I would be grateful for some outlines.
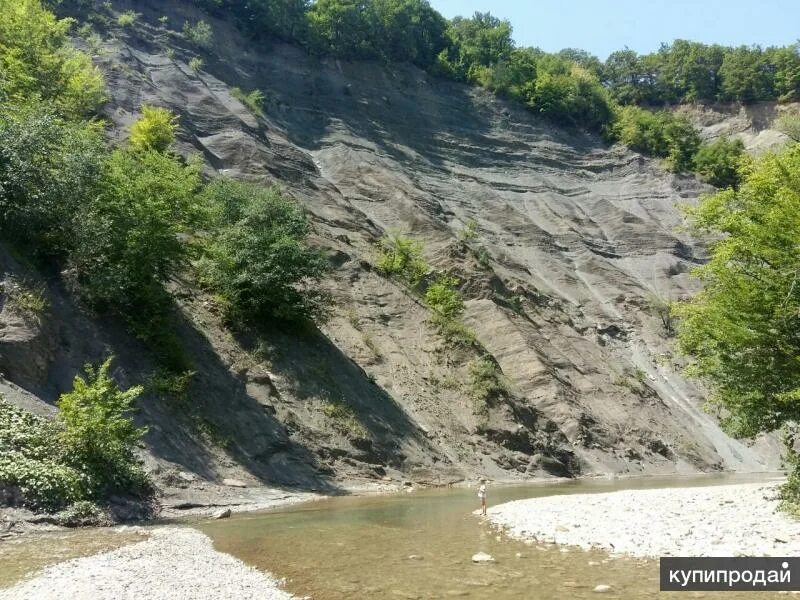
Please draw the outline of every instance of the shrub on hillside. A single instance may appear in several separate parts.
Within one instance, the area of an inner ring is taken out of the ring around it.
[[[183,24],[183,33],[186,39],[197,46],[208,49],[213,45],[213,31],[210,25],[205,20],[200,20],[193,25],[187,21]]]
[[[199,265],[202,281],[222,297],[229,317],[236,321],[253,323],[265,320],[301,321],[322,315],[327,296],[317,285],[329,269],[329,264],[322,252],[309,246],[306,239],[310,231],[310,225],[301,207],[283,195],[278,188],[264,188],[254,184],[219,178],[206,188],[204,198],[211,212],[212,232]]]
[[[0,230],[5,238],[26,246],[33,252],[40,255],[64,254],[70,243],[75,215],[81,203],[92,196],[104,150],[100,128],[92,124],[69,121],[59,116],[51,109],[38,103],[24,106],[0,105]]]
[[[63,430],[57,422],[52,422],[16,407],[0,396],[0,447],[4,448],[0,455],[0,503],[11,504],[21,503],[32,508],[44,510],[56,510],[81,498],[84,492],[83,483],[80,473],[64,462],[63,450],[60,444],[60,437]]]
[[[611,121],[613,114],[611,97],[594,75],[584,68],[561,61],[541,59],[537,65],[537,78],[527,99],[528,106],[533,110],[559,123],[582,126],[598,132]]]
[[[694,159],[695,170],[704,180],[718,188],[737,187],[739,183],[739,167],[745,154],[744,143],[739,139],[732,139],[723,137],[713,142],[701,145]]]
[[[690,171],[694,165],[694,157],[701,143],[699,135],[686,118],[666,111],[651,112],[634,106],[626,106],[619,110],[616,119],[609,129],[610,137],[642,153],[666,159],[671,169],[675,171]]]
[[[86,366],[85,376],[75,376],[72,391],[62,395],[58,402],[60,420],[63,424],[61,440],[65,457],[72,467],[80,472],[87,497],[100,498],[119,492],[140,492],[148,490],[148,482],[135,453],[135,448],[140,442],[146,430],[136,427],[131,417],[135,400],[143,391],[139,385],[122,391],[109,375],[112,358],[110,357],[99,367]]]
[[[54,511],[73,506],[62,514],[64,520],[72,523],[98,517],[96,507],[86,501],[101,501],[114,494],[147,494],[151,487],[134,452],[145,430],[135,427],[130,416],[134,401],[141,391],[137,386],[123,392],[108,375],[109,359],[96,369],[88,367],[86,377],[76,377],[72,391],[63,395],[59,401],[60,414],[52,421],[22,410],[0,397],[0,478],[0,504],[19,504],[40,510]]]
[[[422,277],[428,271],[429,267],[423,256],[423,247],[421,243],[401,234],[394,232],[388,232],[377,244],[379,254],[376,265],[377,269],[385,276],[395,276],[411,285],[416,285]]]
[[[165,152],[174,141],[177,124],[177,118],[168,110],[160,107],[142,106],[142,116],[131,126],[129,144],[137,150],[153,150],[159,152]]]
[[[71,260],[75,267],[84,297],[98,309],[141,321],[163,312],[163,283],[184,263],[188,251],[187,244],[178,234],[189,231],[201,219],[197,193],[200,188],[200,166],[195,163],[184,165],[175,157],[151,150],[118,149],[105,161],[95,194],[86,200],[80,212]]]
[[[425,294],[425,301],[430,308],[439,315],[447,319],[453,319],[458,317],[464,310],[464,304],[460,294],[457,288],[458,280],[455,278],[442,276],[429,286]]]
[[[504,377],[497,364],[491,358],[486,357],[474,361],[470,366],[470,389],[473,398],[481,408],[507,393],[507,388]]]
[[[232,95],[250,109],[253,113],[257,115],[262,113],[264,100],[264,94],[259,90],[253,90],[249,92],[245,92],[236,86],[231,89],[231,95]]]
[[[50,109],[61,116],[75,117],[90,114],[98,108],[105,99],[104,81],[100,71],[93,66],[89,56],[72,48],[69,44],[68,35],[74,21],[70,19],[58,19],[42,6],[41,0],[4,0],[0,22],[0,103],[24,103],[39,99],[50,102]]]

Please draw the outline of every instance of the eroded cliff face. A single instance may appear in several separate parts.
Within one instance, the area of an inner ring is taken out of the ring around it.
[[[701,409],[703,393],[682,378],[667,329],[654,305],[683,298],[696,288],[687,271],[703,260],[703,246],[680,231],[679,203],[691,203],[707,189],[693,179],[669,174],[656,163],[620,147],[609,148],[598,138],[558,127],[476,88],[434,78],[412,67],[311,59],[299,48],[278,43],[254,48],[224,21],[214,20],[215,50],[200,52],[157,24],[163,14],[177,31],[184,19],[208,18],[179,3],[136,2],[119,6],[143,13],[134,27],[115,30],[94,57],[106,75],[111,99],[106,110],[115,136],[122,137],[144,103],[168,107],[180,117],[178,152],[202,154],[208,172],[278,184],[306,207],[315,227],[314,242],[328,248],[335,269],[328,283],[333,299],[330,320],[312,333],[274,331],[256,339],[237,338],[223,327],[213,302],[187,279],[173,282],[180,332],[197,372],[185,404],[150,396],[144,398],[141,420],[149,425],[147,463],[164,485],[226,478],[329,490],[348,480],[389,478],[442,483],[481,475],[499,479],[605,473],[645,474],[723,469],[757,470],[777,467],[780,453],[771,439],[751,446],[729,439]],[[42,321],[23,321],[6,309],[0,316],[0,390],[13,400],[45,410],[84,362],[115,352],[122,382],[141,381],[153,367],[145,352],[112,324],[97,322],[79,308],[57,280],[47,283],[53,309]],[[438,334],[417,295],[374,272],[375,243],[386,230],[400,230],[423,242],[431,265],[461,277],[466,305],[465,321],[484,349],[452,349]],[[485,353],[501,368],[510,392],[488,403],[475,402],[470,393],[470,366]],[[256,116],[230,94],[233,86],[265,93],[264,114]],[[477,238],[465,243],[458,236],[469,220],[477,222]],[[25,275],[25,269],[4,255],[5,277]],[[187,62],[198,53],[206,65],[195,73]]]

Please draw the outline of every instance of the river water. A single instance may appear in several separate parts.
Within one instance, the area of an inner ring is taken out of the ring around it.
[[[492,600],[518,599],[595,598],[601,597],[635,599],[658,597],[658,561],[610,557],[606,552],[569,549],[543,544],[527,544],[508,538],[472,513],[478,506],[475,488],[428,490],[391,496],[332,498],[274,512],[241,515],[228,520],[202,524],[199,528],[213,539],[216,548],[286,580],[286,590],[301,596],[311,596],[316,600],[376,598],[488,598]],[[490,504],[544,495],[601,492],[625,489],[705,485],[765,480],[761,477],[729,476],[656,479],[584,480],[565,483],[498,487],[490,490]],[[747,597],[743,594],[683,593],[680,598]],[[490,564],[474,564],[470,557],[477,552],[490,553],[497,561]],[[592,591],[598,584],[612,585],[612,591],[601,596]],[[761,592],[757,598],[770,597]]]
[[[527,544],[507,537],[473,513],[479,505],[474,487],[424,490],[392,495],[331,498],[268,512],[240,514],[225,520],[202,522],[193,525],[211,537],[216,548],[285,580],[285,588],[300,597],[310,596],[317,600],[480,598],[488,600],[614,598],[634,600],[659,597],[692,598],[769,598],[777,595],[760,593],[658,593],[658,560],[615,558],[600,550],[586,551],[547,544]],[[26,537],[0,543],[0,588],[49,565],[74,556],[89,555],[143,539],[149,528],[88,529]],[[668,488],[767,481],[769,476],[713,476],[592,480],[489,487],[489,505],[519,499],[549,495],[602,492],[624,489],[664,488],[665,495],[670,493]],[[470,559],[476,552],[487,552],[495,558],[494,564],[475,564]],[[612,591],[602,595],[592,592],[597,584],[611,585]]]

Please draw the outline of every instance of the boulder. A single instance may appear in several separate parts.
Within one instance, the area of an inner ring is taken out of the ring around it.
[[[231,517],[232,513],[231,508],[226,508],[215,512],[212,516],[213,519],[223,519]]]
[[[472,556],[471,560],[476,563],[482,563],[493,562],[496,560],[492,556],[486,553],[482,552],[478,552]]]
[[[229,487],[244,488],[248,487],[246,483],[236,479],[226,478],[222,480],[222,484]]]

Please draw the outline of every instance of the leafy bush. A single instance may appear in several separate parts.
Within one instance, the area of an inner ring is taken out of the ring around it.
[[[473,399],[481,406],[489,404],[496,399],[507,394],[507,387],[503,375],[496,363],[491,359],[484,357],[473,362],[470,366],[470,389]]]
[[[129,27],[134,25],[138,19],[140,15],[134,11],[131,10],[120,13],[117,18],[117,24],[122,27]]]
[[[36,284],[26,280],[19,280],[9,276],[0,286],[0,290],[7,298],[8,305],[24,316],[31,317],[39,317],[49,309],[50,304],[46,296],[45,288],[43,284]]]
[[[201,58],[197,57],[192,57],[188,64],[191,70],[196,73],[200,71],[204,66],[204,62]]]
[[[188,246],[177,234],[190,230],[201,217],[197,193],[200,187],[200,166],[195,163],[184,165],[175,157],[151,150],[120,149],[113,152],[105,162],[95,194],[87,199],[78,216],[81,226],[76,232],[71,260],[76,269],[83,296],[98,309],[142,321],[164,312],[163,282],[186,261]]]
[[[445,341],[452,347],[469,348],[469,347],[478,348],[479,346],[477,339],[474,333],[457,318],[447,318],[437,313],[432,316],[431,322]]]
[[[363,424],[359,421],[355,412],[351,407],[341,402],[329,401],[322,404],[322,411],[327,417],[333,421],[334,427],[343,433],[355,438],[363,439],[368,438],[368,433]]]
[[[615,121],[610,128],[610,136],[633,149],[649,155],[666,158],[673,171],[690,171],[694,165],[694,157],[700,145],[699,135],[685,117],[675,115],[666,111],[652,112],[632,106],[627,106],[619,110]]]
[[[329,263],[321,252],[307,245],[306,240],[310,227],[302,208],[295,202],[283,196],[278,188],[263,188],[253,184],[218,178],[205,189],[204,198],[211,211],[212,233],[199,266],[202,280],[219,294],[225,303],[229,318],[236,321],[257,322],[266,319],[301,321],[322,315],[327,295],[318,287],[318,281],[329,271]]]
[[[0,500],[9,503],[19,502],[36,509],[55,510],[81,498],[84,492],[83,479],[78,471],[65,463],[63,452],[60,442],[62,431],[59,423],[50,421],[18,408],[0,396],[0,447],[4,449],[0,456]]]
[[[79,500],[56,514],[56,522],[63,527],[75,527],[98,526],[108,523],[108,520],[102,508],[92,501],[86,500]]]
[[[795,142],[800,142],[800,114],[794,113],[782,114],[775,122],[774,127]]]
[[[260,90],[253,90],[247,93],[237,87],[233,87],[231,90],[231,94],[251,110],[255,114],[261,114],[263,109],[264,95]]]
[[[527,104],[533,110],[557,122],[572,125],[580,125],[592,130],[599,131],[611,121],[613,112],[610,96],[594,75],[585,69],[576,65],[570,65],[557,61],[541,59],[537,66],[537,78],[527,98]]]
[[[165,152],[174,141],[177,124],[177,118],[168,110],[160,107],[142,106],[142,115],[132,126],[130,130],[130,145],[137,150],[153,150],[157,152]]]
[[[453,319],[459,316],[464,310],[464,306],[463,301],[459,292],[456,288],[458,281],[456,278],[441,276],[434,283],[430,285],[426,291],[425,298],[426,302],[430,308],[439,315],[447,319]]]
[[[197,46],[208,49],[213,45],[213,31],[210,25],[205,20],[201,20],[193,25],[186,21],[183,26],[183,33],[186,39]]]
[[[416,285],[429,269],[428,265],[423,256],[423,247],[421,243],[401,234],[394,232],[388,232],[377,244],[379,254],[376,265],[377,269],[385,276],[395,276],[411,285]]]
[[[694,159],[695,170],[704,180],[718,188],[737,187],[739,182],[739,169],[742,159],[745,154],[744,145],[740,139],[730,139],[725,136],[713,142],[701,145]]]
[[[135,454],[135,450],[146,430],[135,426],[130,415],[134,409],[134,402],[143,390],[139,385],[122,391],[108,374],[112,358],[108,358],[103,364],[96,368],[87,365],[85,377],[77,376],[73,383],[73,390],[61,396],[58,402],[60,419],[64,426],[61,438],[65,455],[74,468],[80,470],[89,497],[97,498],[118,492],[145,492],[149,486],[146,477]]]
[[[21,104],[37,100],[44,100],[50,102],[50,110],[59,115],[71,117],[84,116],[96,110],[105,99],[104,81],[99,70],[93,66],[90,57],[69,46],[68,33],[74,21],[70,19],[58,19],[41,5],[40,0],[4,0],[0,27],[0,104],[11,103]]]
[[[172,368],[164,367],[157,370],[150,379],[149,386],[153,391],[162,398],[174,401],[180,404],[186,403],[188,399],[188,390],[197,372],[188,370],[179,372]]]
[[[94,125],[67,121],[41,105],[20,106],[0,105],[0,230],[6,238],[26,247],[39,256],[65,253],[69,245],[75,216],[79,206],[92,192],[104,151],[100,129]]]

